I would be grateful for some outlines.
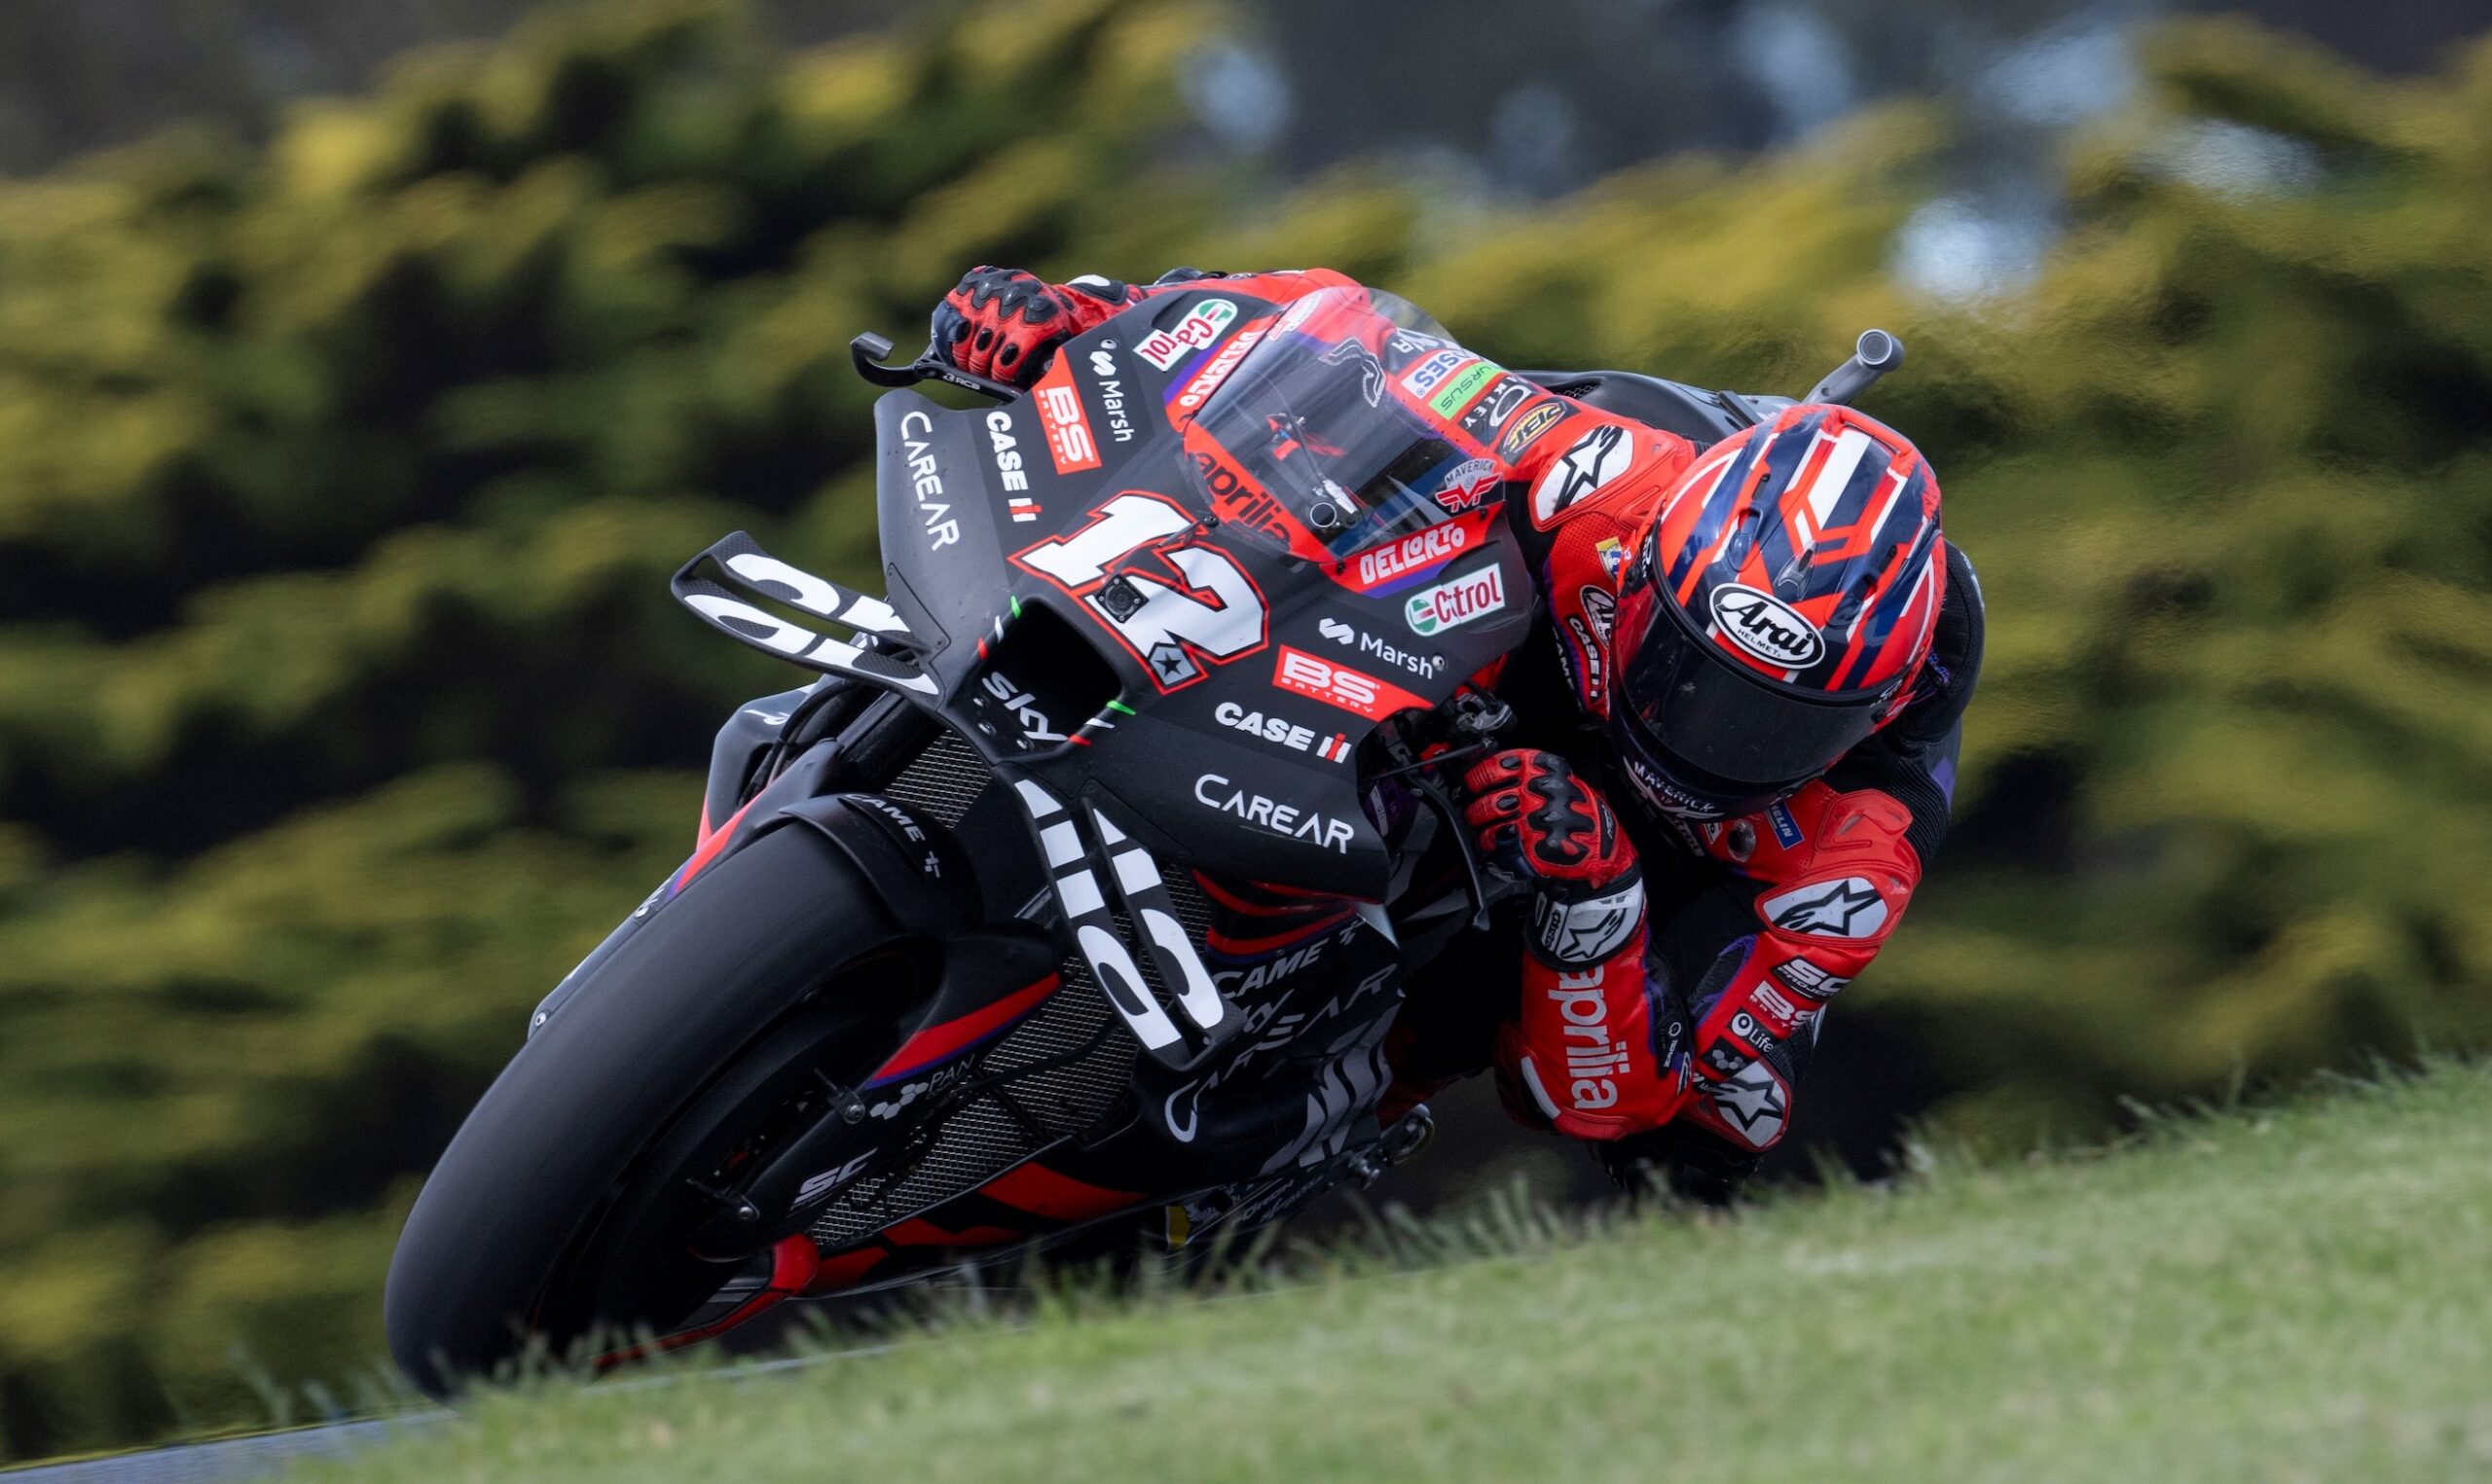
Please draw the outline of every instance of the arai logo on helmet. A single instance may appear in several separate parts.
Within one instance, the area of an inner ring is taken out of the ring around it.
[[[1770,593],[1738,584],[1725,584],[1714,589],[1708,599],[1713,618],[1723,634],[1741,650],[1771,664],[1793,670],[1817,663],[1825,649],[1819,631],[1797,610]]]

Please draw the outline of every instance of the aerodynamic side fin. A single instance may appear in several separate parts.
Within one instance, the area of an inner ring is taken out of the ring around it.
[[[814,670],[851,675],[881,686],[932,696],[937,693],[937,684],[913,662],[924,646],[890,603],[804,570],[769,555],[746,532],[735,530],[697,556],[677,572],[669,585],[677,600],[713,628],[751,647]],[[705,574],[705,569],[749,594],[846,627],[858,636],[854,640],[827,634],[765,608]]]

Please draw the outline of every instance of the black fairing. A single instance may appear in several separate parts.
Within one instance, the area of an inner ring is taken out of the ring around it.
[[[1119,1111],[1049,1161],[1098,1184],[1169,1201],[1245,1181],[1261,1191],[1229,1213],[1322,1186],[1377,1138],[1373,1108],[1387,1077],[1380,1050],[1412,952],[1442,942],[1470,910],[1439,826],[1400,783],[1376,781],[1381,722],[1430,710],[1526,637],[1537,606],[1534,579],[1503,518],[1508,488],[1379,547],[1390,560],[1306,560],[1264,532],[1211,519],[1172,404],[1201,390],[1206,366],[1273,326],[1276,308],[1213,281],[1129,310],[1065,346],[1031,396],[957,411],[902,388],[877,402],[878,501],[887,604],[778,562],[738,533],[678,573],[677,595],[720,631],[881,698],[825,743],[806,744],[805,692],[752,702],[721,733],[708,803],[714,825],[743,809],[719,854],[772,827],[817,827],[850,855],[913,939],[936,947],[944,995],[993,997],[1027,983],[1031,964],[961,950],[998,933],[1042,933],[1081,994],[1105,996],[1141,1045]],[[946,731],[968,745],[990,781],[955,818],[895,822],[879,790],[915,750]],[[765,1234],[822,1220],[820,1196],[783,1207],[846,1143],[826,1126],[772,1169]],[[1082,582],[1061,580],[1077,563],[1032,556],[1145,500],[1164,528],[1137,544],[1077,543],[1116,553]],[[1331,912],[1203,926],[1214,882],[1334,901]],[[1159,368],[1133,348],[1215,298],[1232,306],[1227,333]],[[1498,601],[1454,622],[1423,622],[1413,595],[1495,570]],[[999,1214],[972,1190],[910,1212],[948,1228],[992,1224]],[[1153,629],[1133,616],[1172,593],[1189,619]],[[744,603],[749,595],[810,616],[795,628]],[[1077,405],[1087,443],[1049,444]],[[1186,602],[1217,611],[1217,633],[1191,627]],[[813,618],[846,624],[861,639],[821,638]],[[946,1116],[930,1099],[895,1130]],[[1215,562],[1228,586],[1196,581]]]
[[[1247,572],[1268,609],[1264,641],[1224,662],[1199,664],[1200,677],[1165,691],[1078,598],[1008,560],[1041,542],[1081,529],[1104,500],[1127,490],[1164,496],[1195,514],[1204,507],[1164,405],[1195,368],[1189,360],[1164,373],[1126,350],[1123,341],[1183,319],[1193,303],[1219,297],[1240,304],[1246,325],[1271,307],[1231,292],[1196,292],[1151,302],[1072,342],[1058,353],[1096,437],[1102,467],[1066,478],[1052,473],[1036,397],[990,409],[949,411],[911,391],[889,392],[877,405],[879,509],[890,601],[932,647],[922,660],[947,711],[969,710],[989,668],[976,640],[1009,634],[1014,609],[1045,608],[1108,667],[1117,691],[1068,704],[1120,702],[1132,714],[1110,714],[1084,741],[1030,750],[971,728],[966,735],[995,761],[1033,777],[1063,798],[1111,800],[1146,831],[1155,853],[1257,881],[1380,901],[1389,870],[1385,846],[1361,807],[1353,769],[1250,739],[1215,719],[1223,704],[1341,729],[1353,749],[1374,723],[1274,687],[1284,648],[1355,667],[1433,705],[1521,641],[1529,629],[1533,579],[1520,552],[1481,522],[1468,549],[1438,571],[1468,572],[1498,563],[1509,598],[1501,614],[1422,639],[1403,622],[1402,589],[1361,594],[1311,563],[1218,527],[1168,545],[1210,544]],[[1243,798],[1248,812],[1263,798],[1348,829],[1348,839],[1328,846],[1321,826],[1310,844],[1204,800]],[[1118,380],[1130,440],[1117,443],[1100,383]],[[1019,453],[1027,490],[1007,489],[1004,454]],[[1328,623],[1357,635],[1349,647],[1323,632]],[[1030,500],[1018,520],[1008,498]]]

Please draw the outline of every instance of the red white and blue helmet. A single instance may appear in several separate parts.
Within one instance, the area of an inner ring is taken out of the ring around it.
[[[1911,443],[1886,426],[1846,407],[1800,404],[1705,451],[1665,501],[1622,583],[1614,641],[1617,683],[1610,704],[1610,732],[1632,783],[1655,808],[1690,818],[1726,818],[1755,811],[1811,781],[1900,711],[1928,653],[1946,584],[1938,485]]]

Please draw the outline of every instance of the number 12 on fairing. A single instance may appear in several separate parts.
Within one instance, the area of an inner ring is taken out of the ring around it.
[[[1042,541],[1014,556],[1011,561],[1074,596],[1141,661],[1158,690],[1173,691],[1202,678],[1205,664],[1225,662],[1262,649],[1267,638],[1267,608],[1261,594],[1245,571],[1227,554],[1209,546],[1173,545],[1157,552],[1184,585],[1131,569],[1108,580],[1117,562],[1147,546],[1193,527],[1195,519],[1164,497],[1127,490],[1103,503],[1080,531]]]

